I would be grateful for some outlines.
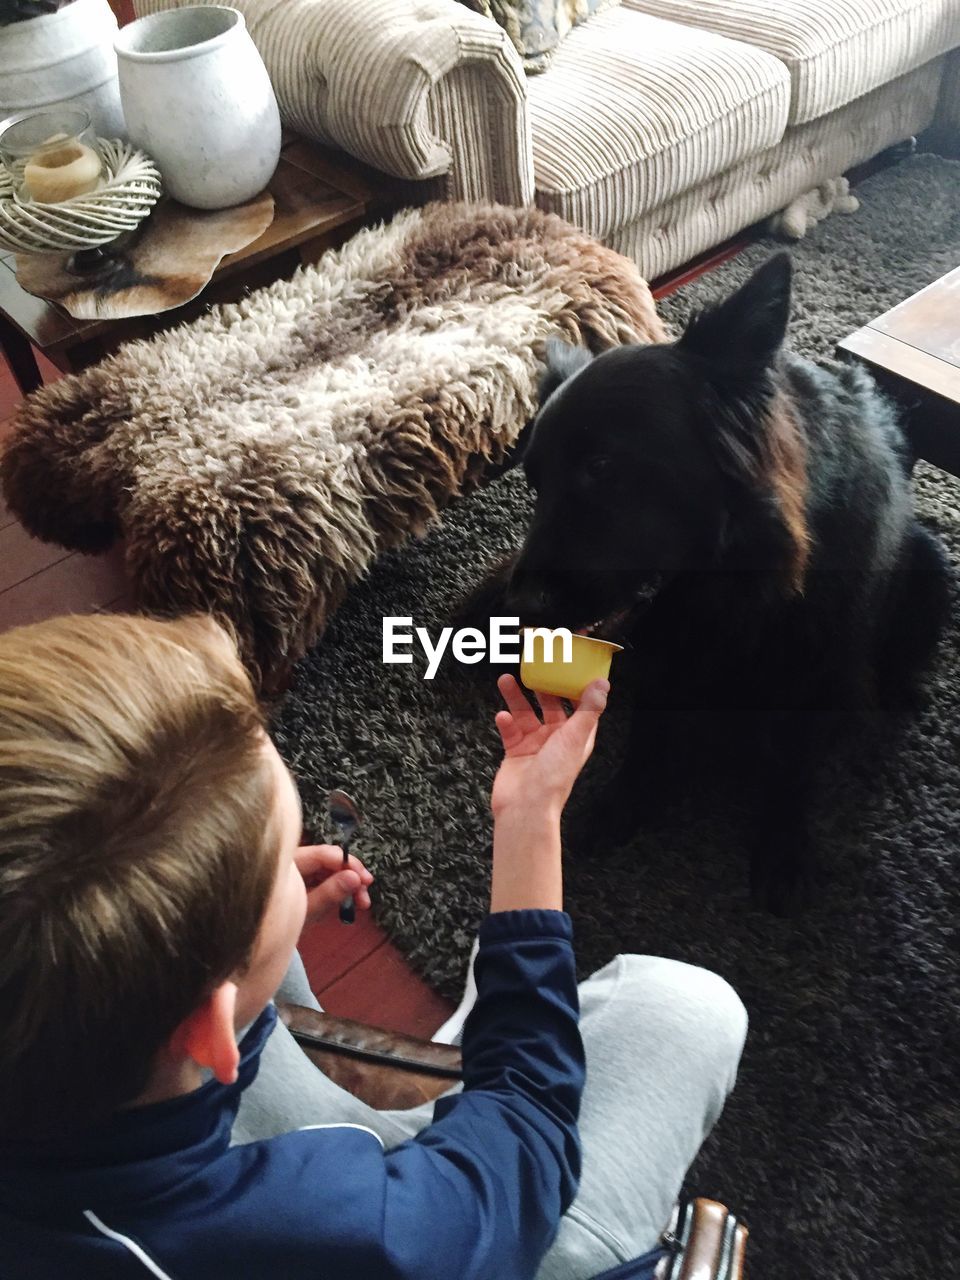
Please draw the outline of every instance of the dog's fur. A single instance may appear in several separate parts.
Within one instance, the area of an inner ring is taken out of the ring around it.
[[[533,623],[580,628],[621,611],[647,592],[623,627],[635,655],[639,684],[629,752],[588,826],[603,844],[626,836],[678,774],[688,777],[695,746],[734,759],[743,781],[756,790],[756,819],[751,863],[753,894],[776,913],[790,913],[807,898],[810,864],[804,814],[814,768],[844,712],[875,704],[903,703],[933,648],[947,607],[947,567],[940,544],[914,520],[909,489],[910,458],[893,408],[860,369],[829,370],[782,351],[790,299],[790,259],[778,254],[724,303],[693,318],[678,342],[618,348],[598,356],[557,344],[550,354],[540,411],[523,440],[524,468],[537,497],[533,521],[501,595],[502,610]]]

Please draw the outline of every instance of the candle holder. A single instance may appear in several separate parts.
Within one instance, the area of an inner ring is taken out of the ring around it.
[[[19,113],[0,124],[0,156],[18,192],[23,198],[45,203],[56,203],[88,193],[98,185],[102,164],[95,148],[96,139],[91,127],[90,114],[82,107],[64,106]]]
[[[0,247],[20,253],[72,252],[98,249],[136,228],[149,214],[163,191],[159,171],[148,155],[121,140],[94,139],[83,143],[100,158],[101,172],[95,189],[59,202],[35,200],[23,184],[27,160],[22,154],[14,156],[7,142],[11,127],[23,122],[20,116],[0,124],[0,154],[6,164],[0,172]],[[81,142],[83,133],[67,137]],[[49,128],[49,119],[37,129]]]

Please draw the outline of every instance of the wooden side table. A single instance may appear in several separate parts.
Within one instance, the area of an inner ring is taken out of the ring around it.
[[[244,293],[290,274],[299,263],[315,261],[325,249],[341,244],[366,221],[386,214],[396,207],[396,191],[389,178],[383,178],[347,157],[293,136],[286,141],[270,188],[276,206],[275,220],[259,238],[241,250],[224,258],[201,294],[183,306],[152,316],[96,321],[76,319],[58,305],[26,292],[16,281],[14,255],[0,249],[0,346],[24,395],[42,383],[34,351],[38,350],[63,372],[74,372],[94,362],[124,343],[194,318],[215,303],[237,300]]]
[[[838,356],[862,362],[903,408],[909,437],[917,455],[954,474],[960,476],[960,268],[956,269],[848,336],[837,347]]]

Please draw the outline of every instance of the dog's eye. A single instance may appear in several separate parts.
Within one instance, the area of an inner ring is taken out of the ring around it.
[[[605,478],[610,475],[613,465],[612,459],[608,456],[604,455],[596,455],[588,460],[585,465],[585,473],[591,478],[600,479]]]

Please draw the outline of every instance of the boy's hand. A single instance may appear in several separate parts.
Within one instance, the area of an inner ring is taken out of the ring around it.
[[[349,867],[343,868],[343,851],[339,846],[315,845],[300,847],[293,856],[307,888],[307,907],[306,922],[310,923],[319,919],[330,910],[338,907],[344,898],[353,894],[357,909],[368,910],[371,904],[368,888],[374,877],[355,856],[349,855]]]
[[[549,695],[538,695],[543,719],[538,718],[512,675],[502,675],[497,684],[509,710],[497,712],[496,721],[506,755],[493,783],[491,805],[495,818],[512,808],[524,809],[537,808],[558,817],[582,768],[592,752],[599,718],[605,708],[610,685],[607,680],[596,680],[589,685],[572,715],[568,716],[560,699]]]

